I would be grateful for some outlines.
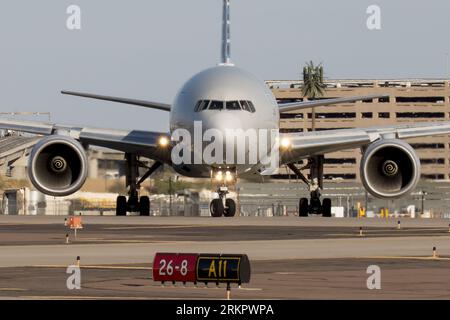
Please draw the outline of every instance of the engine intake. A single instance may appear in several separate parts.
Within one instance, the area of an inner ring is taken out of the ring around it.
[[[63,136],[51,136],[44,138],[35,145],[32,150],[29,158],[28,169],[28,175],[35,188],[45,194],[55,196],[65,196],[73,193],[79,190],[83,185],[87,177],[88,169],[88,160],[84,149],[79,142],[72,138]]]
[[[362,181],[366,189],[374,196],[380,198],[398,198],[412,191],[416,186],[420,178],[420,162],[414,150],[410,145],[403,141],[395,139],[381,140],[369,145],[363,156],[360,169]]]

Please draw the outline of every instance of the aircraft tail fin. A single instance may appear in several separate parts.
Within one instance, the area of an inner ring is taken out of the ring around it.
[[[231,27],[230,20],[230,0],[223,0],[223,6],[222,29],[222,45],[221,60],[221,64],[226,65],[232,65],[231,60],[231,49],[230,51],[231,42],[230,25]]]

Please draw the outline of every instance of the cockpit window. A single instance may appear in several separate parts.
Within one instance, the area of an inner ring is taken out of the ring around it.
[[[241,110],[241,105],[240,107],[239,101],[227,101],[226,104],[226,109],[229,110]]]
[[[255,112],[255,108],[252,102],[247,100],[240,100],[242,101],[234,100],[230,101],[208,100],[199,100],[196,104],[194,110],[196,112],[200,112],[204,110],[221,110],[225,108],[227,110],[242,110],[253,113]]]
[[[250,112],[254,113],[256,111],[254,106],[252,102],[251,101],[247,101],[249,105],[250,108]]]
[[[201,104],[199,110],[206,110],[208,107],[210,101],[208,100],[205,100],[201,101]]]
[[[194,111],[197,112],[200,110],[200,106],[202,102],[203,101],[198,101],[195,106]]]
[[[255,112],[255,108],[252,102],[250,101],[243,101],[245,100],[241,101],[240,102],[243,110],[253,113]]]
[[[204,110],[207,109],[208,106],[210,101],[208,100],[202,100],[198,101],[194,109],[195,112],[199,112]]]
[[[224,102],[222,101],[212,100],[210,104],[208,109],[211,110],[219,110],[223,109],[223,106]]]
[[[251,112],[249,108],[248,102],[246,101],[240,101],[241,105],[242,105],[242,109],[246,111]]]

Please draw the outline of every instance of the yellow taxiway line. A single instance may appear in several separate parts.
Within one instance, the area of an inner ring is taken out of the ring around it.
[[[27,291],[27,289],[19,288],[0,288],[0,291],[4,292],[11,291]]]

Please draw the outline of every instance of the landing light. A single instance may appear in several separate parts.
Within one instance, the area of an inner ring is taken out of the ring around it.
[[[222,171],[218,171],[215,177],[217,181],[222,181],[223,179],[223,175]]]
[[[162,138],[161,136],[158,142],[161,147],[166,147],[169,143],[169,142],[168,138],[163,136]]]
[[[225,176],[226,181],[229,182],[233,180],[233,177],[230,171],[226,171]]]
[[[285,137],[286,138],[282,138],[280,144],[282,148],[287,149],[291,146],[291,140],[289,138]]]

